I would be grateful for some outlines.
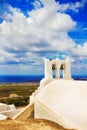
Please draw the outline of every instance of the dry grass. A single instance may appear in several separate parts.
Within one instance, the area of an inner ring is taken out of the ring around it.
[[[10,94],[16,94],[22,96],[26,96],[24,95],[29,96],[38,88],[39,84],[40,83],[30,82],[28,83],[18,83],[4,84],[0,84],[0,98],[5,97],[9,97]]]
[[[27,83],[16,83],[4,84],[0,84],[0,102],[8,104],[14,104],[16,106],[23,106],[28,105],[29,101],[29,98],[32,93],[39,87],[39,83],[31,82]],[[15,95],[18,95],[18,97],[12,97],[12,98],[8,96],[12,94]]]
[[[25,121],[11,120],[0,121],[0,130],[69,130],[71,129],[66,129],[59,125],[53,122],[47,120],[41,119],[29,119]],[[72,130],[74,130],[73,128]]]

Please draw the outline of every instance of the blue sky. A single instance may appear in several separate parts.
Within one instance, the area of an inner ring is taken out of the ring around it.
[[[72,64],[72,74],[81,75],[87,75],[87,0],[33,0],[0,0],[0,75],[17,75],[15,74],[22,75],[39,75],[44,73],[44,64],[43,57],[50,58],[56,58],[56,57],[57,52],[60,59],[65,59],[68,57],[70,57]]]

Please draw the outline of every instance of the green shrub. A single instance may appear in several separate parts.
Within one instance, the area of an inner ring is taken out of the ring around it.
[[[16,106],[24,106],[29,104],[29,97],[16,97],[12,98],[9,98],[1,99],[0,102],[8,104],[14,104]]]

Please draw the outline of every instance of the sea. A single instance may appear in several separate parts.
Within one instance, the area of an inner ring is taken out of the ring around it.
[[[44,75],[0,75],[0,83],[19,83],[32,82],[40,82],[41,79],[44,78]],[[87,82],[87,74],[86,76],[82,75],[81,76],[79,75],[74,75],[71,77],[75,80],[86,80]]]

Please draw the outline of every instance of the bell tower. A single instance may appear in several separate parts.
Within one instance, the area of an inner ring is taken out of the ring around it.
[[[69,79],[67,80],[72,79],[71,76],[71,63],[69,58],[65,60],[61,60],[57,57],[56,59],[48,59],[44,58],[45,69],[44,70],[44,78],[41,80],[40,85],[41,86],[45,86],[46,85],[55,79],[62,79],[60,78],[65,79]],[[55,77],[53,74],[54,70],[55,72]],[[62,72],[62,78],[61,75],[61,70]]]
[[[64,60],[60,60],[57,58],[53,60],[51,60],[44,58],[45,66],[45,78],[48,79],[53,79],[53,76],[52,71],[56,70],[54,71],[56,71],[56,75],[55,78],[60,79],[61,78],[60,74],[60,70],[64,71],[63,72],[63,79],[71,79],[71,74],[70,61],[69,59]]]

